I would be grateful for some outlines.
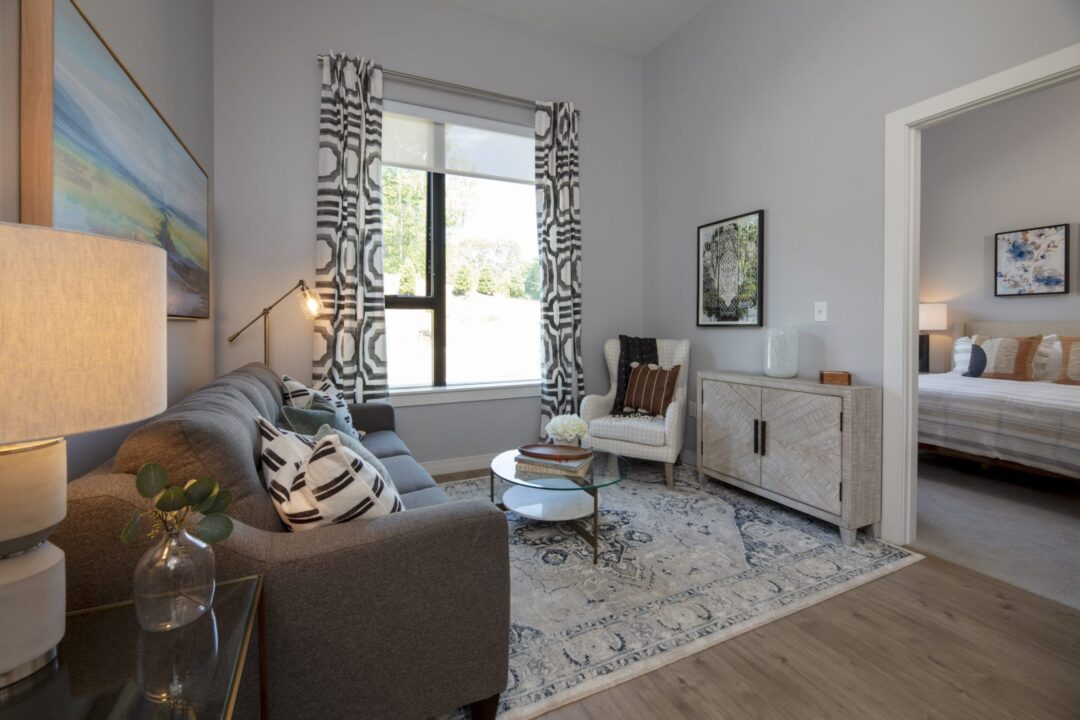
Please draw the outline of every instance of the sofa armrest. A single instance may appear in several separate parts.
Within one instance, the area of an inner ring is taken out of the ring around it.
[[[394,407],[387,402],[369,402],[357,404],[349,404],[348,408],[353,420],[354,426],[359,430],[366,432],[372,432],[386,430],[395,431],[395,414]]]
[[[265,577],[270,687],[282,689],[272,693],[270,705],[274,717],[337,717],[362,707],[366,718],[430,717],[499,693],[506,687],[508,674],[510,591],[507,524],[505,516],[488,501],[473,500],[426,507],[378,518],[298,533],[268,533],[243,526],[217,551],[223,568],[233,564],[258,568]],[[296,672],[303,669],[302,689],[296,687]]]
[[[497,694],[507,686],[510,596],[507,523],[504,514],[484,499],[448,503],[296,533],[264,531],[235,520],[233,535],[214,547],[219,580],[259,573],[263,574],[271,717],[339,717],[363,707],[365,718],[429,717]],[[66,553],[69,610],[130,599],[132,573],[137,560],[152,544],[144,538],[130,544],[121,543],[119,533],[134,508],[145,508],[129,473],[85,477],[70,484],[68,515],[51,537]]]

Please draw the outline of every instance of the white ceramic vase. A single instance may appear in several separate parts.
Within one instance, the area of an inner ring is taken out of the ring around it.
[[[766,334],[764,365],[764,371],[767,376],[779,378],[790,378],[797,376],[799,364],[799,342],[798,331],[794,329],[776,328],[768,328]]]

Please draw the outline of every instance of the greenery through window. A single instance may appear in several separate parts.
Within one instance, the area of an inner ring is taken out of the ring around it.
[[[532,161],[532,138],[436,122],[388,113],[385,120],[384,161],[382,176],[385,287],[386,291],[388,371],[391,388],[440,386],[538,380],[540,371],[540,271],[536,238],[534,185],[523,178]],[[438,162],[441,153],[450,161]]]

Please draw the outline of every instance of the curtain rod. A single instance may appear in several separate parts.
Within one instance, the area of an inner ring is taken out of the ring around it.
[[[383,74],[388,77],[405,82],[431,87],[436,89],[447,90],[531,108],[535,108],[537,101],[491,91],[421,76],[390,70],[383,67]],[[321,64],[328,56],[321,54],[316,57]]]

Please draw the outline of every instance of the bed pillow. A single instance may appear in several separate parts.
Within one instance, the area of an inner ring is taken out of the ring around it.
[[[1048,364],[1050,361],[1056,342],[1057,344],[1060,337],[1056,334],[1043,335],[1041,342],[1038,346],[1034,360],[1034,373],[1035,379],[1042,379],[1046,376]]]
[[[1056,339],[1051,348],[1041,371],[1036,370],[1037,379],[1049,382],[1053,382],[1060,376],[1063,362],[1063,356],[1062,345],[1060,339]]]
[[[972,339],[971,357],[968,370],[963,376],[1026,381],[1035,380],[1034,360],[1043,336],[1011,337],[995,338],[976,334]]]
[[[1062,351],[1062,365],[1060,374],[1054,382],[1059,384],[1080,385],[1080,336],[1062,336],[1060,339]]]
[[[264,418],[258,418],[258,423],[261,440],[260,467],[267,489],[279,515],[290,530],[297,531],[343,522],[362,517],[371,518],[403,511],[404,507],[395,488],[383,480],[374,467],[344,445],[341,437],[334,432],[308,446],[290,433],[280,430]]]
[[[960,374],[964,374],[968,371],[970,364],[972,341],[971,337],[965,336],[956,339],[953,344],[953,367],[952,372]]]

